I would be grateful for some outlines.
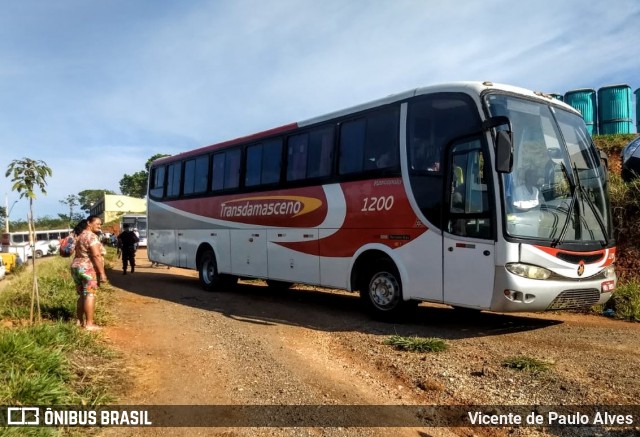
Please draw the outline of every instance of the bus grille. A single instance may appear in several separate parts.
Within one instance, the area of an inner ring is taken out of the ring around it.
[[[575,264],[578,264],[581,260],[586,264],[594,263],[600,261],[604,257],[604,253],[585,255],[579,254],[558,252],[556,256],[561,260]]]
[[[577,309],[594,305],[598,302],[600,295],[599,290],[595,289],[580,289],[576,290],[567,290],[559,294],[548,307],[547,310],[556,310]]]

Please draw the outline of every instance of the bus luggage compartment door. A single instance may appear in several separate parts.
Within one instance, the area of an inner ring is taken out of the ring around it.
[[[268,230],[268,272],[269,278],[290,282],[320,283],[318,247],[318,237],[319,231],[315,229],[288,228]],[[296,250],[287,247],[287,243],[291,244]]]
[[[267,267],[267,234],[266,230],[250,229],[231,230],[231,264],[232,274],[239,276],[260,277],[262,278],[267,277],[268,272]]]

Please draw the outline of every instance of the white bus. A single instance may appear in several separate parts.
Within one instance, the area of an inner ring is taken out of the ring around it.
[[[154,161],[151,166],[148,195],[149,258],[162,264],[198,270],[201,284],[206,290],[239,277],[264,278],[268,283],[282,285],[301,283],[357,291],[374,314],[394,317],[421,300],[459,307],[503,312],[572,309],[607,302],[616,286],[615,248],[605,169],[578,111],[545,94],[493,83],[461,82],[417,89],[319,117]]]
[[[147,247],[147,216],[140,214],[126,214],[121,217],[120,226],[122,232],[124,224],[128,224],[131,230],[137,230],[139,235],[139,240],[138,247]]]
[[[54,253],[58,247],[60,239],[69,235],[70,229],[55,229],[51,230],[36,230],[35,235],[36,239],[35,246],[35,256],[38,258]],[[2,252],[12,252],[16,253],[25,259],[32,256],[32,249],[30,244],[28,231],[18,231],[16,232],[2,233],[1,243],[2,245]]]

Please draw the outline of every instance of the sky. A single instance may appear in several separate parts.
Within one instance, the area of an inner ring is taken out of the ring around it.
[[[108,189],[120,194],[119,183],[123,176],[143,170],[148,159],[157,153],[172,154],[302,120],[418,87],[459,80],[493,81],[551,93],[619,84],[640,88],[640,1],[531,0],[526,2],[505,0],[187,0],[0,0],[0,205],[9,205],[11,220],[27,219],[28,201],[14,192],[5,171],[12,160],[27,158],[44,161],[54,172],[47,180],[46,195],[36,191],[34,217],[68,215],[68,207],[60,201],[87,189]]]

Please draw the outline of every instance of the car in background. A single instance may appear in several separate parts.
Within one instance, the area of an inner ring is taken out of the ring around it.
[[[621,176],[624,181],[628,182],[639,176],[640,176],[640,136],[633,140],[623,148],[621,155],[622,157],[622,167]]]

